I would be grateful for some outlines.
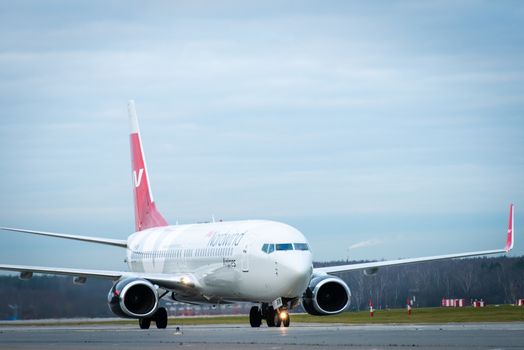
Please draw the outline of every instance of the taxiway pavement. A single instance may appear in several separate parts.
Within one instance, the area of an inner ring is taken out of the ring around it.
[[[289,328],[271,328],[263,327],[255,329],[245,325],[182,326],[178,332],[174,325],[162,330],[155,329],[141,330],[133,326],[0,326],[0,349],[111,349],[115,350],[188,348],[196,350],[201,349],[309,349],[408,349],[524,349],[524,323],[504,323],[486,324],[479,324],[402,325],[353,325],[327,324],[294,324]]]

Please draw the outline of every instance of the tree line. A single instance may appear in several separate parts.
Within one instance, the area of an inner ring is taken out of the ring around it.
[[[514,303],[517,298],[524,298],[524,257],[466,258],[465,259],[430,262],[410,265],[381,268],[376,274],[366,275],[359,271],[346,272],[338,274],[348,285],[352,293],[350,310],[363,310],[367,308],[371,299],[375,308],[391,308],[404,307],[408,298],[416,297],[416,306],[422,307],[439,306],[442,298],[463,298],[467,300],[482,299],[489,304],[503,304]],[[109,317],[114,316],[107,307],[107,294],[112,284],[110,280],[88,279],[87,283],[82,285],[73,285],[71,277],[48,276],[35,276],[29,280],[21,280],[16,276],[0,276],[0,320],[13,319],[69,318],[78,317]],[[352,261],[330,261],[332,262],[314,263],[316,267],[352,263]]]
[[[469,300],[483,300],[489,304],[506,304],[515,303],[516,299],[524,298],[524,257],[497,257],[493,258],[482,257],[474,258],[430,262],[401,266],[394,266],[379,269],[377,273],[369,276],[359,271],[346,272],[338,275],[350,286],[352,294],[351,310],[362,310],[368,308],[370,298],[375,308],[391,308],[404,307],[409,299],[415,296],[416,306],[423,307],[440,306],[442,298],[453,298]],[[324,263],[316,263],[317,267],[347,263],[344,261]]]

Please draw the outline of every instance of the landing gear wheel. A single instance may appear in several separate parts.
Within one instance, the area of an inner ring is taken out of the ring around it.
[[[260,327],[260,326],[262,322],[262,316],[261,312],[258,307],[259,306],[254,306],[250,309],[250,313],[249,318],[251,327]]]
[[[154,319],[157,327],[159,329],[164,329],[167,327],[168,319],[167,310],[163,307],[158,308],[158,309],[154,315]]]
[[[149,329],[150,327],[151,322],[151,318],[140,318],[139,321],[139,325],[141,329]]]
[[[282,322],[282,321],[278,312],[279,311],[274,311],[274,326],[276,327],[280,327]]]
[[[287,317],[283,320],[282,321],[284,327],[289,327],[290,323],[290,316],[291,315],[287,314]]]
[[[276,314],[273,308],[272,307],[268,307],[267,310],[266,320],[268,327],[275,327],[275,316]],[[278,316],[277,317],[278,319]]]

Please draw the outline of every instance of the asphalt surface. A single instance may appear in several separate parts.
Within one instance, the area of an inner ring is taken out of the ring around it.
[[[0,326],[0,349],[137,349],[170,349],[174,348],[205,349],[382,349],[505,349],[524,349],[524,323],[454,324],[432,325],[382,325],[294,324],[289,328],[271,328],[263,327],[255,329],[242,325],[184,326],[178,332],[173,325],[163,330],[154,329],[141,330],[133,326]]]

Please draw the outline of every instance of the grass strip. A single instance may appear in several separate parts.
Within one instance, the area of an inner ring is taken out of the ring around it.
[[[465,307],[461,308],[414,308],[410,317],[405,309],[375,310],[374,317],[370,317],[369,312],[365,311],[355,312],[346,312],[331,316],[314,316],[306,314],[291,314],[291,323],[329,323],[352,324],[424,324],[457,323],[502,322],[524,322],[524,307],[518,307],[510,305],[490,306],[482,308]],[[193,317],[169,317],[169,326],[228,324],[238,324],[249,325],[248,315],[235,315],[231,316]],[[1,326],[73,326],[106,325],[137,325],[137,321],[128,319],[116,320],[98,320],[48,322],[31,321],[20,323],[2,323]]]

